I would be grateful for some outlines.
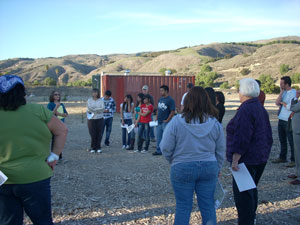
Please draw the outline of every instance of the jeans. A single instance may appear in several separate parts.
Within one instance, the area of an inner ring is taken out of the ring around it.
[[[293,134],[291,133],[293,132],[288,129],[288,122],[283,120],[279,120],[278,123],[278,132],[281,149],[279,158],[285,160],[287,159],[287,152],[288,148],[287,143],[287,138],[291,149],[291,161],[295,161],[294,154],[294,153]]]
[[[44,180],[32,183],[26,184],[5,184],[0,187],[0,225],[23,225],[23,216],[24,210],[31,220],[35,225],[53,225],[52,219],[51,206],[51,197],[50,182],[50,178]]]
[[[256,217],[256,213],[258,202],[258,197],[257,188],[248,190],[247,191],[239,192],[238,188],[234,179],[233,180],[233,191],[235,204],[238,212],[238,224],[241,225],[252,225],[254,224],[254,220]],[[246,166],[256,185],[257,186],[260,179],[263,173],[266,163],[265,164],[255,165],[246,165]]]
[[[156,128],[156,134],[157,138],[156,147],[156,151],[157,153],[161,153],[160,147],[159,146],[162,139],[163,134],[164,130],[167,125],[167,123],[163,123],[165,122],[158,124],[158,126]]]
[[[104,140],[105,145],[109,145],[110,143],[110,141],[109,140],[112,129],[113,117],[111,117],[104,119],[103,135],[106,127],[106,131],[105,142]]]
[[[155,139],[154,131],[154,127],[150,127],[150,135],[151,139]],[[151,119],[153,122],[153,114],[151,114]]]
[[[102,118],[100,119],[94,119],[88,120],[88,127],[91,138],[91,148],[92,150],[96,150],[101,149],[101,143],[103,131],[104,125],[103,127],[104,121],[104,119]]]
[[[200,210],[202,218],[202,224],[209,225],[216,225],[216,213],[214,201],[214,194],[219,170],[217,165],[217,161],[196,161],[194,162],[189,162],[176,164],[171,167],[171,180],[176,200],[175,225],[188,225],[193,204],[193,196],[196,191],[198,206]]]
[[[150,141],[150,137],[149,132],[150,134],[150,128],[149,123],[139,123],[138,128],[138,150],[142,151],[143,140],[145,136],[146,143],[145,144],[145,149],[147,152],[149,147]]]
[[[122,145],[123,145],[127,146],[126,145],[130,146],[131,133],[128,134],[127,130],[126,128],[122,128]],[[124,123],[128,125],[128,126],[132,125],[132,119],[124,119]],[[127,137],[127,145],[126,142],[126,135]]]

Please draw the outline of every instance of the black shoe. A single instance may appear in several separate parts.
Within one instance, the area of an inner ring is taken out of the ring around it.
[[[153,153],[151,154],[155,156],[162,155],[162,153],[155,152]]]

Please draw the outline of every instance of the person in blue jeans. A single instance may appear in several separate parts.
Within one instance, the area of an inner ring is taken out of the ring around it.
[[[170,177],[174,192],[176,201],[175,225],[188,225],[193,204],[193,198],[194,192],[196,192],[198,205],[202,218],[202,224],[206,224],[216,225],[216,215],[214,197],[215,189],[219,172],[223,165],[225,157],[225,139],[222,126],[218,121],[218,111],[212,104],[207,92],[201,87],[193,87],[185,97],[184,106],[182,113],[174,117],[165,129],[163,137],[160,144],[161,151],[167,160],[171,165],[171,173]]]
[[[105,107],[103,115],[104,117],[104,123],[103,134],[106,127],[106,134],[104,143],[108,148],[110,144],[109,138],[110,140],[111,129],[112,131],[113,116],[116,111],[116,108],[115,101],[111,96],[112,94],[110,90],[107,90],[103,98],[104,103],[104,107]]]
[[[131,95],[126,95],[124,99],[124,102],[120,104],[121,112],[121,123],[123,127],[126,123],[128,126],[132,125],[132,121],[134,110],[134,106],[133,99]],[[126,128],[122,128],[122,149],[125,149],[129,150],[130,148],[131,136],[130,132],[129,135]],[[126,139],[126,135],[127,137],[127,142]]]
[[[161,155],[162,155],[160,148],[160,144],[163,134],[164,131],[169,121],[171,120],[175,113],[175,103],[174,99],[170,96],[169,95],[169,87],[166,85],[162,85],[160,88],[160,93],[161,97],[158,102],[158,106],[157,117],[158,125],[156,129],[157,143],[156,148],[156,152],[153,153],[154,156]]]

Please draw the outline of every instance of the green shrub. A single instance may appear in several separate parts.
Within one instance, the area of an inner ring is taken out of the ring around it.
[[[216,72],[209,72],[207,73],[201,72],[196,75],[196,80],[195,82],[197,86],[208,87],[213,87],[213,82],[214,84],[215,78],[216,80],[218,76]]]
[[[295,73],[297,74],[293,74],[291,77],[292,83],[300,84],[300,73]]]
[[[296,90],[300,90],[300,87],[297,85],[293,85],[292,88]]]
[[[235,87],[237,91],[239,88],[239,81],[238,79],[235,83]]]
[[[224,57],[224,59],[229,59],[233,57],[232,54],[226,54]]]
[[[280,66],[280,74],[282,75],[288,72],[289,70],[289,65],[283,64],[281,65]]]
[[[280,87],[276,86],[275,83],[274,79],[269,75],[261,74],[263,75],[260,75],[259,79],[261,82],[261,90],[265,92],[266,93],[279,93],[280,91]]]
[[[205,65],[202,65],[201,70],[201,72],[211,72],[212,71],[212,67],[207,64],[203,64]]]
[[[226,81],[224,82],[220,85],[221,90],[222,89],[229,89],[229,85],[227,81]]]
[[[43,85],[48,86],[56,86],[56,81],[52,78],[48,77],[44,79],[43,84]]]
[[[241,74],[245,76],[246,75],[248,75],[251,71],[247,68],[243,68],[240,72]]]
[[[31,84],[35,86],[40,86],[41,84],[42,83],[38,80],[33,80],[35,81]]]

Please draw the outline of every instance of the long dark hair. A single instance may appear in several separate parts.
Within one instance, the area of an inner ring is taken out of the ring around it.
[[[129,112],[128,109],[128,105],[126,100],[125,103],[124,101],[122,107],[123,111],[128,112]],[[131,105],[133,101],[133,100],[132,96],[129,94],[125,96],[127,99],[130,99],[130,107]]]
[[[216,92],[215,93],[216,97],[219,103],[223,104],[224,106],[225,102],[225,97],[223,93],[224,92],[218,91]]]
[[[21,106],[26,104],[26,100],[25,97],[26,95],[25,91],[25,87],[21,84],[16,84],[15,87],[6,93],[0,93],[0,109],[2,109],[6,111],[14,111],[18,109]]]
[[[144,94],[143,93],[139,93],[137,96],[141,98],[141,102],[137,102],[139,101],[137,99],[136,106],[139,106],[139,104],[142,104],[144,99]]]
[[[210,97],[211,103],[214,105],[212,106],[216,106],[216,97],[214,89],[210,87],[206,87],[205,90],[208,94],[208,96]]]
[[[186,96],[184,102],[184,107],[183,111],[182,116],[185,120],[187,123],[191,123],[192,120],[196,120],[199,119],[200,123],[204,122],[206,117],[213,117],[218,118],[218,112],[216,108],[212,105],[211,100],[208,94],[202,87],[198,86],[191,88],[190,90]]]
[[[54,98],[55,94],[54,96],[55,92],[59,93],[59,92],[55,90],[53,91],[52,91],[49,97],[49,102],[54,102]],[[60,96],[58,101],[60,102],[61,98],[61,96]]]

